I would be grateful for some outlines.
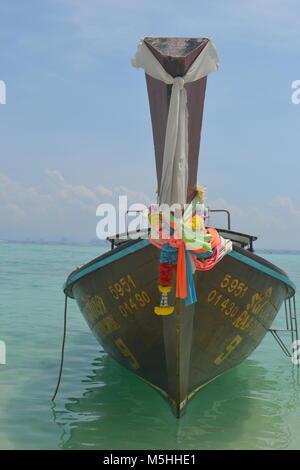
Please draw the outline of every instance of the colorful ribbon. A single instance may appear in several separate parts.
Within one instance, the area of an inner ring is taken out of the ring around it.
[[[161,249],[160,264],[160,287],[172,285],[172,278],[173,270],[176,269],[176,298],[185,299],[186,306],[192,304],[197,301],[197,299],[193,276],[194,269],[203,270],[207,270],[212,269],[217,262],[220,248],[220,238],[218,232],[212,228],[205,228],[204,224],[205,214],[205,207],[203,203],[204,195],[204,188],[201,187],[194,199],[185,210],[181,219],[172,221],[165,216],[163,212],[160,214],[156,211],[150,212],[151,232],[152,236],[154,231],[154,236],[149,238],[150,242],[155,246]],[[198,206],[198,212],[202,215],[197,215],[197,210],[196,203]],[[200,201],[200,212],[199,205],[196,201]]]

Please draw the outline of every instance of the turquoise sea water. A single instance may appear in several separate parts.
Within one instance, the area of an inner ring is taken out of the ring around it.
[[[68,331],[62,384],[55,405],[50,400],[57,380],[63,320],[63,296],[61,287],[68,272],[103,252],[103,248],[75,246],[0,243],[0,339],[7,344],[7,365],[0,365],[0,449],[296,449],[300,449],[300,400],[299,371],[281,351],[271,336],[267,335],[257,350],[244,363],[220,377],[196,395],[189,405],[185,416],[179,421],[172,415],[166,403],[156,391],[116,363],[103,352],[86,325],[74,301],[69,301],[68,316]],[[269,254],[263,256],[284,269],[299,288],[300,284],[300,254]],[[278,319],[275,325],[280,326],[284,322]]]

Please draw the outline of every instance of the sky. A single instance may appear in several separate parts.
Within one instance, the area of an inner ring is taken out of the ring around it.
[[[207,185],[207,205],[213,209],[229,208],[232,218],[232,230],[258,235],[257,248],[299,249],[300,231],[300,160],[299,155],[300,105],[292,102],[292,83],[300,78],[300,0],[163,0],[0,0],[0,80],[6,84],[6,104],[0,104],[0,239],[21,240],[31,239],[88,241],[96,238],[96,209],[99,203],[115,201],[119,194],[127,194],[130,202],[149,203],[155,201],[156,179],[151,123],[143,71],[131,67],[130,59],[134,56],[139,39],[144,36],[211,37],[216,46],[220,60],[220,70],[208,77],[201,141],[198,182]],[[211,221],[220,226],[227,222],[222,214]]]

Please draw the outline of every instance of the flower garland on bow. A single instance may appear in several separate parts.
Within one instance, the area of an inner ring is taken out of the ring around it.
[[[196,303],[197,299],[193,277],[194,270],[207,270],[213,268],[217,261],[219,252],[220,242],[220,238],[216,230],[212,228],[205,228],[205,219],[207,216],[207,210],[204,205],[204,187],[197,188],[196,195],[184,212],[183,215],[178,218],[166,216],[164,212],[160,213],[157,205],[150,206],[149,211],[149,219],[151,227],[151,231],[150,242],[155,246],[161,249],[159,271],[158,288],[161,294],[160,306],[156,306],[154,310],[157,315],[168,315],[174,312],[174,306],[169,306],[168,295],[172,289],[173,274],[176,270],[176,298],[185,299],[186,306]]]

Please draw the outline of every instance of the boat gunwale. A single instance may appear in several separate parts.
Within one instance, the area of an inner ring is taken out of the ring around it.
[[[135,240],[130,240],[111,250],[109,250],[98,257],[85,264],[76,270],[71,272],[63,286],[63,292],[73,299],[72,290],[73,285],[80,279],[104,266],[147,246],[151,244],[147,238],[143,239],[139,238]],[[292,291],[287,297],[292,297],[296,291],[296,286],[282,269],[250,251],[233,245],[233,250],[227,254],[233,257],[238,261],[242,262],[249,265],[253,268],[262,271],[266,274],[286,284]]]

